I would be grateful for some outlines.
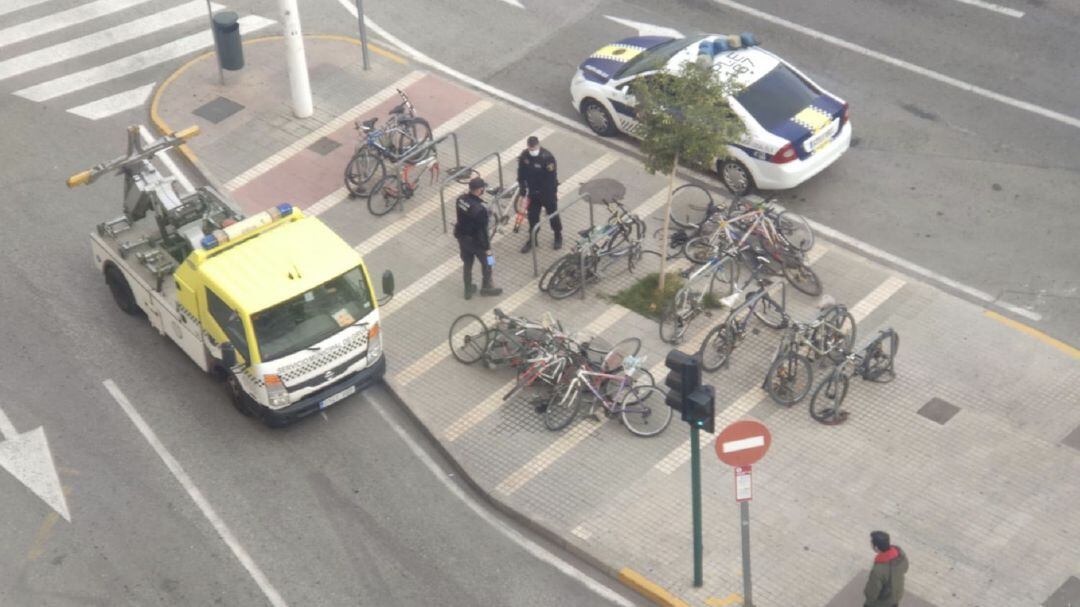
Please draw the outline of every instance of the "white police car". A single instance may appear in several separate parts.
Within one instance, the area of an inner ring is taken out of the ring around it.
[[[743,141],[729,145],[730,157],[716,161],[716,169],[723,183],[735,193],[741,194],[754,189],[787,189],[798,185],[828,167],[849,148],[852,128],[848,116],[848,104],[825,90],[779,57],[759,47],[752,34],[735,35],[700,35],[683,38],[652,36],[632,37],[603,47],[582,63],[571,82],[571,101],[593,131],[606,137],[621,132],[633,135],[638,126],[635,117],[633,96],[629,92],[630,83],[663,70],[676,71],[686,62],[696,60],[701,53],[711,57],[719,77],[726,78],[733,73],[743,88],[728,101],[733,110],[745,123],[747,134]]]

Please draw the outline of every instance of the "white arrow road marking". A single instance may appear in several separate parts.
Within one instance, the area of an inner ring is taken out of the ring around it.
[[[19,434],[1,409],[0,411],[0,438],[4,439],[0,444],[0,465],[70,523],[70,514],[43,428],[39,427],[26,433]]]
[[[764,446],[765,443],[764,436],[757,436],[748,438],[732,441],[722,443],[722,449],[724,453],[729,453],[751,449]]]
[[[608,15],[604,15],[607,19],[636,30],[640,36],[662,36],[676,38],[681,38],[686,37],[679,31],[671,28],[620,18]]]

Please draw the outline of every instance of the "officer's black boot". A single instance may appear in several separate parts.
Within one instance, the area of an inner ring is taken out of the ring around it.
[[[473,297],[477,290],[476,284],[468,284],[465,286],[464,297],[466,300],[470,300]]]
[[[560,250],[563,244],[561,231],[554,234],[553,247],[554,250]]]
[[[521,248],[520,251],[523,254],[529,253],[532,249],[532,241],[531,236]]]
[[[485,297],[496,296],[503,294],[503,289],[495,287],[492,285],[486,285],[481,287],[480,291],[480,295]]]

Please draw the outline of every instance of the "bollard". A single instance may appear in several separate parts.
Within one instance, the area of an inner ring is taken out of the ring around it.
[[[232,71],[239,70],[244,67],[243,47],[242,46],[237,13],[232,11],[224,11],[213,14],[212,18],[214,42],[220,68]]]

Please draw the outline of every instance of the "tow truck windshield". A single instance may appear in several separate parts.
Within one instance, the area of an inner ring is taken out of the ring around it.
[[[319,342],[360,321],[374,309],[369,287],[363,271],[358,267],[313,289],[268,309],[253,314],[252,323],[261,359],[265,361],[277,359],[304,349],[316,350]]]

